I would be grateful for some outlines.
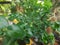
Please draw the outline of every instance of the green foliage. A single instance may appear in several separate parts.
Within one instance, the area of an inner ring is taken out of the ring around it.
[[[2,16],[0,16],[0,29],[3,30],[2,32],[3,32],[3,34],[5,38],[4,38],[5,40],[4,40],[4,45],[14,45],[13,43],[14,43],[15,40],[17,39],[22,39],[23,41],[26,36],[29,37],[28,40],[30,37],[32,37],[32,36],[37,37],[39,40],[40,41],[44,43],[47,45],[48,43],[53,43],[54,40],[54,36],[53,33],[49,34],[46,32],[46,29],[48,26],[51,26],[51,24],[50,21],[47,20],[49,18],[50,10],[51,9],[52,5],[51,1],[50,0],[44,0],[44,1],[42,1],[40,3],[38,3],[38,0],[22,0],[18,3],[17,1],[16,3],[13,4],[11,4],[11,8],[8,9],[11,9],[11,14],[10,14],[9,15],[7,14],[7,16],[4,17],[4,14],[3,17]],[[16,11],[16,6],[19,5],[19,9],[20,9],[19,12]],[[6,20],[5,17],[9,17]],[[15,19],[15,22],[14,22],[14,19]],[[21,9],[20,7],[22,7]],[[3,29],[5,29],[4,31]],[[23,10],[21,11],[21,10]],[[16,22],[18,22],[16,23]],[[15,4],[15,5],[14,5]],[[14,5],[14,6],[13,5]],[[2,28],[2,29],[1,29]],[[13,42],[13,43],[12,42]]]

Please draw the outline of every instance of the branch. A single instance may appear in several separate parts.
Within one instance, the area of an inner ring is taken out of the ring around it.
[[[11,4],[11,1],[1,1],[0,4]]]

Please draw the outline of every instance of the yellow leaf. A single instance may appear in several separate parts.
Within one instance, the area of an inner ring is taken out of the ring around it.
[[[15,24],[16,24],[20,22],[16,19],[14,19],[13,22]]]
[[[28,45],[30,44],[25,44]]]

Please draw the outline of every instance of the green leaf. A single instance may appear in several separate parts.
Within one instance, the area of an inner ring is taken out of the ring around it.
[[[0,28],[3,28],[8,26],[8,23],[4,16],[0,16]]]

